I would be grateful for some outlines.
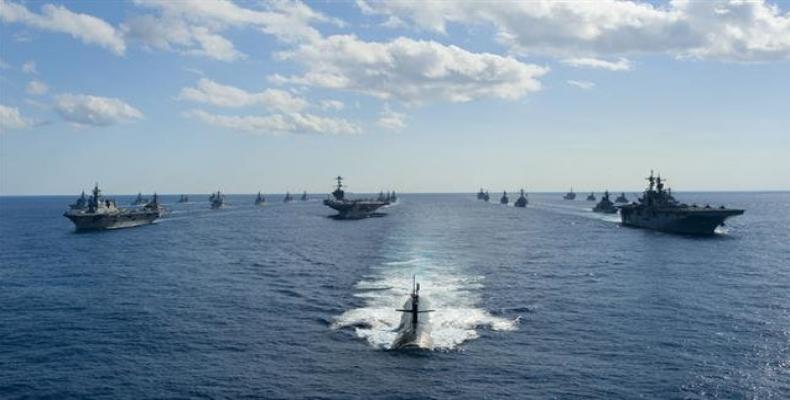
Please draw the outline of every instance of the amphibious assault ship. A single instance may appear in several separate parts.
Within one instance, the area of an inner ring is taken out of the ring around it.
[[[613,214],[617,213],[617,207],[612,203],[610,199],[608,190],[606,190],[598,204],[592,209],[592,211],[600,213]]]
[[[708,205],[701,207],[680,203],[671,195],[671,189],[664,189],[664,182],[660,176],[654,178],[652,170],[650,175],[647,179],[649,183],[641,198],[636,202],[620,207],[621,220],[623,225],[667,232],[700,235],[712,235],[718,226],[723,225],[727,218],[743,214],[744,209],[729,209],[724,207],[714,208]]]
[[[358,219],[378,215],[374,212],[380,208],[389,204],[387,201],[379,201],[375,199],[347,199],[343,190],[342,177],[338,175],[336,188],[331,194],[332,197],[324,200],[323,204],[339,212],[334,218],[341,219]]]
[[[528,202],[524,189],[521,189],[520,193],[520,197],[514,202],[514,206],[517,207],[523,208],[527,206]]]
[[[102,230],[132,227],[152,223],[163,215],[164,209],[159,205],[158,196],[154,194],[152,200],[142,207],[127,209],[118,208],[114,200],[102,198],[100,190],[96,184],[90,197],[85,199],[84,193],[63,215],[73,222],[77,231],[94,230]]]

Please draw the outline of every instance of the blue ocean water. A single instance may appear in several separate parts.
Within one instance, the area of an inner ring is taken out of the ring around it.
[[[136,398],[324,398],[328,399],[507,398],[790,399],[790,193],[678,193],[679,200],[746,208],[745,215],[734,218],[713,238],[695,238],[621,227],[615,217],[592,214],[590,201],[562,201],[559,194],[532,194],[527,210],[483,203],[468,194],[402,195],[399,203],[386,209],[386,217],[341,222],[326,217],[332,213],[317,200],[282,204],[275,195],[265,207],[252,206],[253,196],[229,196],[230,208],[210,210],[205,196],[191,195],[192,204],[176,204],[176,196],[163,197],[171,213],[154,225],[108,232],[76,233],[62,214],[71,197],[0,197],[0,398]],[[431,315],[432,351],[389,351],[400,316],[396,311],[408,297],[412,274],[422,283],[422,295],[437,311]]]

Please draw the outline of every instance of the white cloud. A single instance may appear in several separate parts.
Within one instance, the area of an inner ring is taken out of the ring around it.
[[[240,107],[256,105],[262,105],[269,109],[289,112],[298,111],[304,108],[308,105],[307,101],[286,91],[275,89],[267,89],[258,93],[251,93],[237,87],[221,84],[205,78],[201,78],[195,87],[187,87],[182,89],[178,97],[179,99],[204,103],[222,107]]]
[[[631,68],[631,64],[628,59],[621,57],[616,61],[610,61],[593,58],[574,58],[562,60],[562,63],[574,67],[580,67],[604,69],[612,71],[629,71]]]
[[[143,118],[143,114],[138,110],[130,105],[119,99],[79,94],[65,94],[56,96],[55,101],[55,108],[62,117],[68,121],[81,125],[104,126],[130,120]]]
[[[37,69],[35,61],[32,61],[32,60],[27,62],[22,65],[22,71],[27,74],[38,74]]]
[[[665,5],[655,6],[647,2],[608,0],[570,2],[545,0],[523,1],[470,2],[429,1],[418,2],[362,2],[361,10],[368,14],[381,14],[388,18],[396,17],[422,29],[444,33],[449,23],[493,26],[498,40],[519,53],[536,53],[564,58],[576,58],[641,54],[668,54],[672,56],[733,61],[760,61],[790,58],[790,12],[782,13],[779,8],[764,1],[713,0],[709,1],[674,0]]]
[[[26,93],[33,95],[40,95],[45,94],[48,90],[48,86],[43,82],[38,80],[34,80],[29,82],[26,88]]]
[[[29,119],[22,117],[22,116],[18,108],[7,106],[0,104],[0,132],[15,129],[21,129],[30,127],[32,123]]]
[[[187,117],[195,118],[210,125],[262,135],[269,134],[273,135],[306,133],[315,134],[356,134],[362,130],[356,125],[344,119],[324,117],[302,113],[288,113],[263,116],[232,116],[212,114],[201,110],[193,110],[183,114]]]
[[[322,100],[320,103],[320,107],[325,110],[335,110],[337,111],[342,110],[345,108],[345,104],[341,101],[337,100]]]
[[[541,84],[537,79],[549,70],[545,67],[523,63],[513,58],[487,53],[474,53],[455,46],[446,46],[433,41],[419,41],[401,37],[389,42],[366,42],[349,35],[335,35],[324,39],[303,44],[293,49],[279,53],[278,58],[298,62],[306,68],[306,74],[288,77],[277,75],[269,76],[270,81],[277,83],[290,83],[353,91],[388,100],[394,99],[409,103],[421,103],[437,100],[456,102],[464,102],[482,98],[494,98],[514,100],[541,89]]]
[[[566,80],[567,84],[571,85],[584,90],[590,90],[594,88],[596,83],[588,81],[570,80]]]
[[[136,4],[157,11],[157,15],[147,15],[132,17],[121,26],[128,37],[138,40],[148,47],[163,50],[203,56],[224,61],[232,61],[244,58],[244,54],[235,49],[233,43],[219,33],[232,28],[250,27],[275,36],[280,40],[287,43],[296,43],[321,39],[320,33],[309,24],[316,23],[332,23],[336,25],[343,25],[341,21],[326,16],[313,10],[302,2],[288,1],[263,4],[263,9],[244,8],[230,1],[182,0],[178,1],[162,0],[135,0]]]
[[[48,4],[41,7],[41,15],[30,11],[24,5],[4,0],[0,0],[0,20],[7,23],[20,23],[41,30],[68,34],[87,44],[94,44],[108,49],[114,53],[120,55],[124,54],[126,48],[125,43],[121,35],[113,26],[99,18],[85,14],[75,13],[64,7]]]
[[[389,130],[400,130],[406,127],[405,119],[407,115],[393,111],[386,104],[384,108],[381,112],[377,121],[377,125]]]

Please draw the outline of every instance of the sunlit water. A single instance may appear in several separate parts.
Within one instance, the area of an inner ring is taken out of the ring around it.
[[[790,193],[679,193],[682,201],[747,208],[746,214],[731,220],[714,238],[694,238],[621,227],[616,216],[595,214],[582,194],[576,201],[563,201],[560,194],[531,194],[527,210],[479,202],[471,195],[402,195],[399,203],[386,209],[387,216],[358,221],[337,221],[326,217],[333,212],[316,200],[283,204],[280,197],[267,195],[268,206],[254,207],[254,196],[229,196],[229,207],[210,211],[206,196],[190,195],[192,203],[176,204],[177,196],[164,196],[170,215],[153,226],[78,235],[62,214],[71,197],[0,198],[0,398],[186,398],[498,398],[790,398]],[[392,351],[402,307],[411,290],[412,275],[421,283],[422,306],[437,310],[428,317],[432,346],[421,351]]]

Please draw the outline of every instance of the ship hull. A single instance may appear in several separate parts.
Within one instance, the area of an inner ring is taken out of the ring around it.
[[[334,217],[338,219],[360,219],[378,215],[374,212],[389,203],[384,202],[372,201],[343,201],[325,200],[323,204],[339,212]]]
[[[73,222],[77,231],[104,230],[127,228],[150,224],[160,217],[160,213],[139,213],[127,214],[123,213],[115,214],[93,215],[88,215],[68,214],[63,215]]]
[[[743,210],[737,210],[733,209],[719,210],[669,211],[665,212],[659,211],[643,211],[626,208],[621,208],[621,219],[624,226],[634,227],[654,230],[673,233],[696,235],[713,235],[717,227],[723,224],[726,219],[732,216],[743,214]]]

